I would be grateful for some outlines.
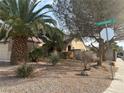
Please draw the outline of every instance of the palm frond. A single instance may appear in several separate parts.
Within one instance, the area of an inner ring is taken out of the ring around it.
[[[38,26],[41,25],[42,25],[42,29],[47,33],[49,34],[47,35],[51,35],[53,36],[54,34],[52,29],[54,28],[50,27],[51,26],[56,26],[57,24],[55,20],[50,16],[48,14],[50,11],[51,13],[53,9],[51,5],[48,4],[43,6],[44,7],[38,7],[40,8],[36,9],[38,5],[43,1],[41,0],[40,1],[34,0],[0,0],[0,18],[3,18],[6,23],[10,25],[11,25],[12,28],[13,29],[7,32],[6,33],[7,36],[4,37],[11,36],[11,37],[18,36],[25,36],[29,37],[33,36],[37,36],[38,32],[39,34],[39,30]]]

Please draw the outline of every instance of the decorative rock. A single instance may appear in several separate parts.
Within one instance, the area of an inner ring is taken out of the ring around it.
[[[90,72],[88,71],[81,71],[81,76],[89,76]]]

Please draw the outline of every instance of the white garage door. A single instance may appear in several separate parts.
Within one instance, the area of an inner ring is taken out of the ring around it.
[[[10,52],[8,48],[8,44],[0,43],[0,61],[10,61]]]

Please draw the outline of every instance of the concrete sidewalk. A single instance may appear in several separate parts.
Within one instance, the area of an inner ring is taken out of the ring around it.
[[[120,59],[117,59],[116,66],[117,67],[119,68],[115,75],[114,79],[111,84],[110,87],[103,93],[124,93],[124,61]]]

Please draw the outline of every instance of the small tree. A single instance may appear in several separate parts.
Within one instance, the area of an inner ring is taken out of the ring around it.
[[[112,18],[117,18],[118,14],[120,13],[120,9],[122,9],[123,8],[118,6],[120,6],[120,0],[117,1],[113,0],[107,1],[109,0],[57,0],[59,2],[55,3],[55,9],[57,12],[57,14],[62,21],[64,25],[63,27],[68,28],[69,31],[74,34],[78,34],[79,38],[82,40],[83,37],[89,37],[95,39],[99,44],[98,54],[100,59],[100,62],[99,60],[98,65],[101,66],[102,64],[103,55],[104,51],[104,46],[105,44],[103,40],[100,36],[100,30],[105,26],[97,27],[96,27],[95,23],[101,21],[106,20]],[[110,26],[112,26],[111,24]]]

